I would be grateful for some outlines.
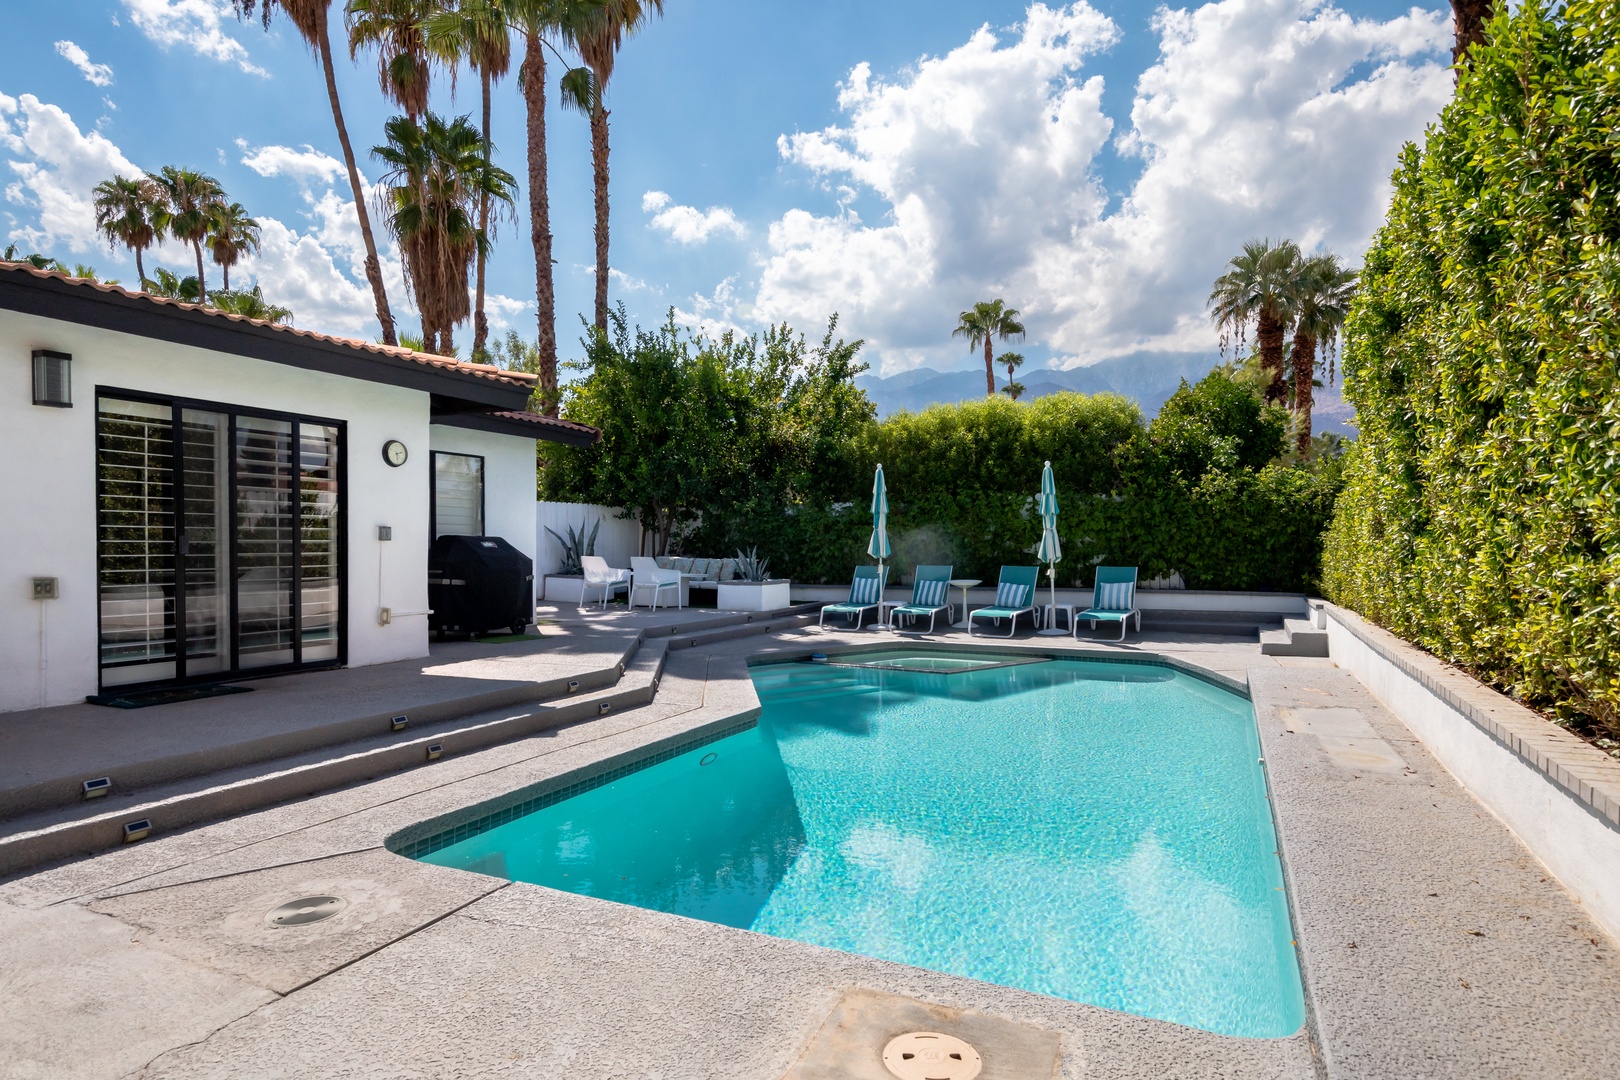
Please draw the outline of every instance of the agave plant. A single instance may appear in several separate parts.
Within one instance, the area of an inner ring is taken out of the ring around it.
[[[570,525],[565,527],[566,537],[546,526],[546,530],[557,540],[562,549],[562,566],[559,572],[561,576],[574,576],[583,575],[582,557],[595,554],[594,547],[602,521],[600,517],[587,536],[582,527],[578,532]]]
[[[768,560],[758,555],[757,546],[753,546],[745,553],[739,549],[736,554],[737,572],[741,580],[748,582],[762,582],[768,580],[769,574]]]

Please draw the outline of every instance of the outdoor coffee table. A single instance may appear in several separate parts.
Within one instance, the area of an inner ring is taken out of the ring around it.
[[[1044,627],[1038,632],[1044,635],[1072,634],[1074,629],[1074,605],[1063,603],[1056,604],[1048,603],[1042,606],[1044,614]],[[1055,619],[1058,612],[1067,612],[1069,629],[1063,630],[1057,628]]]
[[[968,589],[982,584],[980,579],[951,579],[947,584],[951,587],[962,589],[962,613],[961,620],[951,625],[957,628],[967,629],[969,625],[968,616]]]

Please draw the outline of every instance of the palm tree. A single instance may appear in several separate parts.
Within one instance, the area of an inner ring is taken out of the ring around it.
[[[479,75],[481,91],[481,128],[485,149],[485,168],[490,168],[492,83],[509,72],[511,57],[511,40],[507,0],[462,0],[459,4],[431,16],[423,26],[428,47],[451,64],[452,78],[455,63],[464,58]],[[475,280],[473,360],[484,356],[488,332],[485,304],[487,250],[485,245],[480,248],[476,261]],[[477,229],[487,237],[493,236],[489,197],[485,195],[480,198]]]
[[[156,244],[158,235],[152,221],[161,196],[155,184],[145,176],[133,178],[116,175],[97,185],[93,193],[96,230],[113,245],[123,245],[133,252],[140,281],[144,283],[145,277],[142,252]]]
[[[483,198],[512,207],[516,180],[502,168],[486,164],[485,142],[466,116],[447,122],[428,111],[420,124],[406,116],[395,117],[384,126],[388,144],[374,148],[373,155],[390,167],[384,179],[388,226],[404,253],[407,278],[413,288],[422,317],[424,347],[429,351],[451,356],[453,326],[469,317],[467,276],[480,247],[487,247],[487,238],[476,226],[476,209]]]
[[[264,297],[260,285],[256,283],[249,289],[240,291],[216,290],[209,305],[217,310],[277,325],[286,325],[292,322],[292,313],[290,309],[269,303]]]
[[[434,0],[349,0],[346,11],[351,60],[357,59],[362,49],[373,48],[377,51],[379,85],[385,98],[397,105],[413,120],[421,116],[428,108],[431,69],[431,58],[425,37],[424,22],[441,8]]]
[[[1208,301],[1214,321],[1221,332],[1223,353],[1230,334],[1241,344],[1251,319],[1256,321],[1256,337],[1263,367],[1270,377],[1264,396],[1268,403],[1284,399],[1287,392],[1282,359],[1284,335],[1292,319],[1291,305],[1302,260],[1297,244],[1287,239],[1274,244],[1269,239],[1246,243],[1241,254],[1230,259],[1228,271],[1216,280]]]
[[[594,326],[606,334],[608,319],[609,228],[609,132],[605,96],[613,73],[616,56],[625,39],[643,27],[654,14],[663,14],[663,0],[600,0],[579,18],[568,22],[561,29],[581,57],[590,74],[589,80],[574,79],[565,90],[565,98],[585,99],[590,120],[594,184],[596,265]]]
[[[1006,367],[1008,381],[1004,390],[1012,400],[1016,401],[1024,389],[1022,384],[1015,382],[1014,376],[1015,370],[1023,364],[1025,359],[1020,353],[1007,351],[996,358],[996,363]]]
[[[243,256],[260,251],[260,224],[248,215],[240,203],[233,203],[216,205],[209,218],[207,240],[214,262],[222,268],[222,290],[230,291],[229,271]]]
[[[1004,341],[1013,336],[1021,338],[1026,334],[1023,324],[1018,320],[1019,312],[1015,309],[1006,308],[1000,298],[989,302],[978,302],[970,309],[960,313],[958,326],[952,331],[952,336],[966,338],[971,351],[982,345],[985,360],[988,396],[994,397],[997,392],[994,377],[992,338],[998,337]]]
[[[1484,41],[1484,28],[1492,16],[1494,5],[1493,0],[1450,0],[1454,16],[1454,36],[1453,65],[1461,65],[1470,46]]]
[[[162,198],[153,217],[154,229],[192,246],[196,259],[199,301],[206,301],[206,287],[201,243],[208,237],[210,220],[224,201],[224,193],[215,178],[194,170],[165,165],[160,173],[147,175],[161,192]]]
[[[1333,254],[1321,254],[1304,259],[1300,268],[1291,305],[1294,315],[1294,333],[1290,359],[1292,368],[1296,442],[1299,454],[1304,457],[1311,447],[1313,386],[1319,343],[1330,355],[1345,320],[1356,283],[1356,273],[1343,267]]]
[[[145,283],[145,291],[152,295],[178,300],[188,303],[199,303],[199,288],[198,279],[193,276],[181,277],[175,272],[163,267],[158,267],[155,271],[155,277]]]
[[[262,24],[268,28],[274,6],[278,6],[285,12],[307,44],[316,54],[322,66],[329,102],[348,173],[355,208],[366,253],[365,274],[372,290],[383,343],[390,346],[397,343],[395,325],[388,302],[363,187],[341,108],[335,80],[329,29],[329,11],[331,0],[232,0],[239,17],[249,17],[256,11],[262,12]]]

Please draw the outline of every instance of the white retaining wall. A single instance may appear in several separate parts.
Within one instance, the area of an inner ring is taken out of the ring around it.
[[[1506,824],[1609,934],[1620,940],[1620,762],[1464,674],[1334,604],[1321,605],[1333,661],[1354,675],[1417,735],[1427,748],[1482,804]]]
[[[549,528],[566,537],[569,525],[577,531],[583,528],[587,535],[599,518],[601,523],[595,546],[595,554],[605,559],[610,566],[628,570],[631,556],[640,554],[640,526],[633,518],[620,518],[622,509],[610,506],[537,501],[535,514],[536,560],[537,583],[544,575],[557,573],[561,566],[561,544],[545,530]]]

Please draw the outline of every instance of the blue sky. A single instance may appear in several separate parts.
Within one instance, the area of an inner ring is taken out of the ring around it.
[[[614,297],[645,323],[673,307],[688,324],[749,330],[783,319],[815,337],[833,310],[879,372],[969,366],[973,361],[949,334],[956,310],[997,295],[1026,313],[1030,363],[1072,366],[1139,352],[1201,352],[1215,343],[1201,305],[1210,281],[1245,238],[1286,235],[1357,259],[1381,217],[1396,151],[1431,121],[1448,96],[1449,8],[1444,4],[1239,0],[1171,8],[1100,0],[1092,6],[909,0],[831,0],[799,5],[720,0],[668,0],[665,16],[625,47],[611,88]],[[356,260],[352,206],[317,64],[285,21],[238,23],[217,0],[81,0],[8,9],[8,63],[0,81],[0,233],[8,240],[133,281],[133,262],[93,238],[88,189],[118,168],[182,164],[208,170],[266,226],[265,252],[247,271],[306,328],[372,337],[376,331]],[[555,112],[550,118],[551,195],[557,246],[559,337],[570,354],[591,295],[590,161],[585,119]],[[506,225],[491,262],[492,322],[533,338],[533,263],[525,229]],[[390,111],[379,96],[373,59],[339,63],[340,92],[357,150],[375,145]],[[514,78],[497,88],[494,137],[504,165],[523,177],[524,117]],[[476,112],[476,80],[438,79],[433,107],[442,112]],[[390,296],[397,312],[409,303],[394,260]],[[179,267],[177,251],[155,261]]]

